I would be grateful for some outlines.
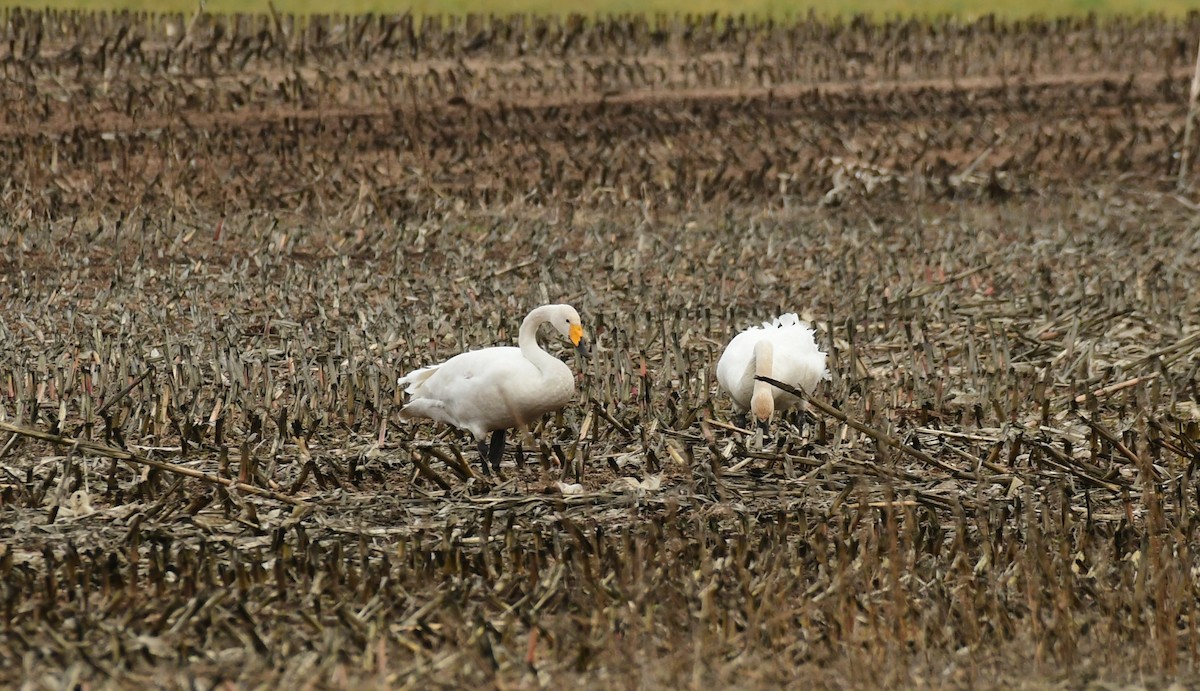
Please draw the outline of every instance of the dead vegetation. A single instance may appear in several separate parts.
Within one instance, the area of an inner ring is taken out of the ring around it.
[[[1197,682],[1200,636],[1194,543],[1200,432],[1200,223],[1188,192],[1174,192],[1196,20],[1097,22],[760,26],[720,20],[477,20],[416,26],[408,18],[98,17],[8,12],[0,148],[12,171],[0,191],[0,682],[38,686],[257,683],[288,686],[678,686],[1037,687]],[[472,346],[511,342],[528,307],[554,299],[576,304],[595,343],[572,406],[512,442],[504,477],[493,481],[470,470],[473,443],[398,419],[397,375]],[[750,323],[794,308],[817,325],[834,374],[802,419],[780,423],[761,452],[728,427],[728,402],[715,397],[714,363],[727,337]]]

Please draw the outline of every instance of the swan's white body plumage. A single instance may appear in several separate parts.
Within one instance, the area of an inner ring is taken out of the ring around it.
[[[481,442],[492,432],[530,424],[546,413],[560,409],[569,402],[574,392],[574,375],[566,364],[541,348],[535,336],[539,325],[549,323],[578,346],[582,337],[582,329],[577,312],[568,305],[546,305],[533,310],[523,322],[519,335],[519,347],[493,347],[462,353],[444,362],[413,371],[397,381],[411,397],[400,413],[404,417],[425,417],[466,430]]]
[[[809,392],[813,391],[820,381],[830,377],[826,364],[826,355],[816,344],[813,330],[794,313],[787,313],[759,327],[751,327],[737,334],[729,343],[717,363],[717,377],[720,387],[731,396],[736,411],[743,413],[751,409],[756,387],[755,374],[768,376]],[[783,411],[800,403],[800,399],[773,386],[757,381],[761,397],[770,401],[769,409],[761,410],[755,406],[755,413],[761,420],[769,417],[774,410]]]

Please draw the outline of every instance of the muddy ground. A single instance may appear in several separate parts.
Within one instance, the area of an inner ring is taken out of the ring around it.
[[[812,21],[767,24],[700,18],[415,21],[408,17],[326,18],[33,14],[8,11],[0,45],[0,200],[0,684],[34,688],[159,686],[681,688],[844,687],[1159,688],[1200,683],[1194,465],[1200,457],[1200,224],[1195,186],[1180,184],[1187,95],[1200,19],[1004,23]],[[502,476],[482,476],[469,438],[399,418],[398,375],[471,347],[511,343],[526,311],[551,300],[579,307],[594,350],[586,363],[545,333],[542,340],[578,373],[574,403],[510,440]],[[736,429],[712,370],[724,344],[738,330],[788,310],[815,324],[833,370],[805,414],[776,421],[762,447]]]

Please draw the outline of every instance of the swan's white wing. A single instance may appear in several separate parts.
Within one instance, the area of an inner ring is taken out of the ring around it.
[[[489,432],[530,423],[545,413],[565,405],[573,391],[573,376],[567,366],[560,362],[561,370],[556,368],[547,377],[515,347],[497,347],[462,353],[439,365],[417,371],[405,378],[415,377],[428,370],[433,370],[410,385],[411,399],[400,413],[407,417],[426,417],[470,431],[477,439],[483,439]]]
[[[752,327],[735,336],[726,347],[717,364],[717,377],[720,387],[730,395],[737,410],[742,411],[748,410],[753,390],[754,378],[754,353],[755,345],[762,336],[763,330],[756,327]]]

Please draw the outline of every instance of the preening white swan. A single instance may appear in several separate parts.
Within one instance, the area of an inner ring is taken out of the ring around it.
[[[469,431],[478,442],[486,474],[489,462],[498,472],[507,429],[530,424],[546,413],[560,409],[568,403],[574,391],[574,375],[566,364],[540,347],[537,341],[537,330],[542,323],[549,323],[587,357],[586,343],[579,315],[571,305],[555,304],[538,307],[530,312],[521,325],[518,338],[519,347],[493,347],[462,353],[442,363],[416,370],[399,379],[398,384],[405,387],[410,399],[400,413],[402,417],[425,417]]]
[[[717,377],[720,387],[731,395],[735,410],[743,418],[749,409],[763,427],[767,424],[775,410],[783,411],[800,403],[800,399],[764,382],[755,380],[755,376],[766,376],[802,389],[806,392],[813,392],[820,380],[830,378],[826,365],[826,354],[819,349],[815,341],[813,330],[793,313],[778,316],[773,322],[764,322],[762,327],[751,327],[736,335],[727,346],[717,363]]]

